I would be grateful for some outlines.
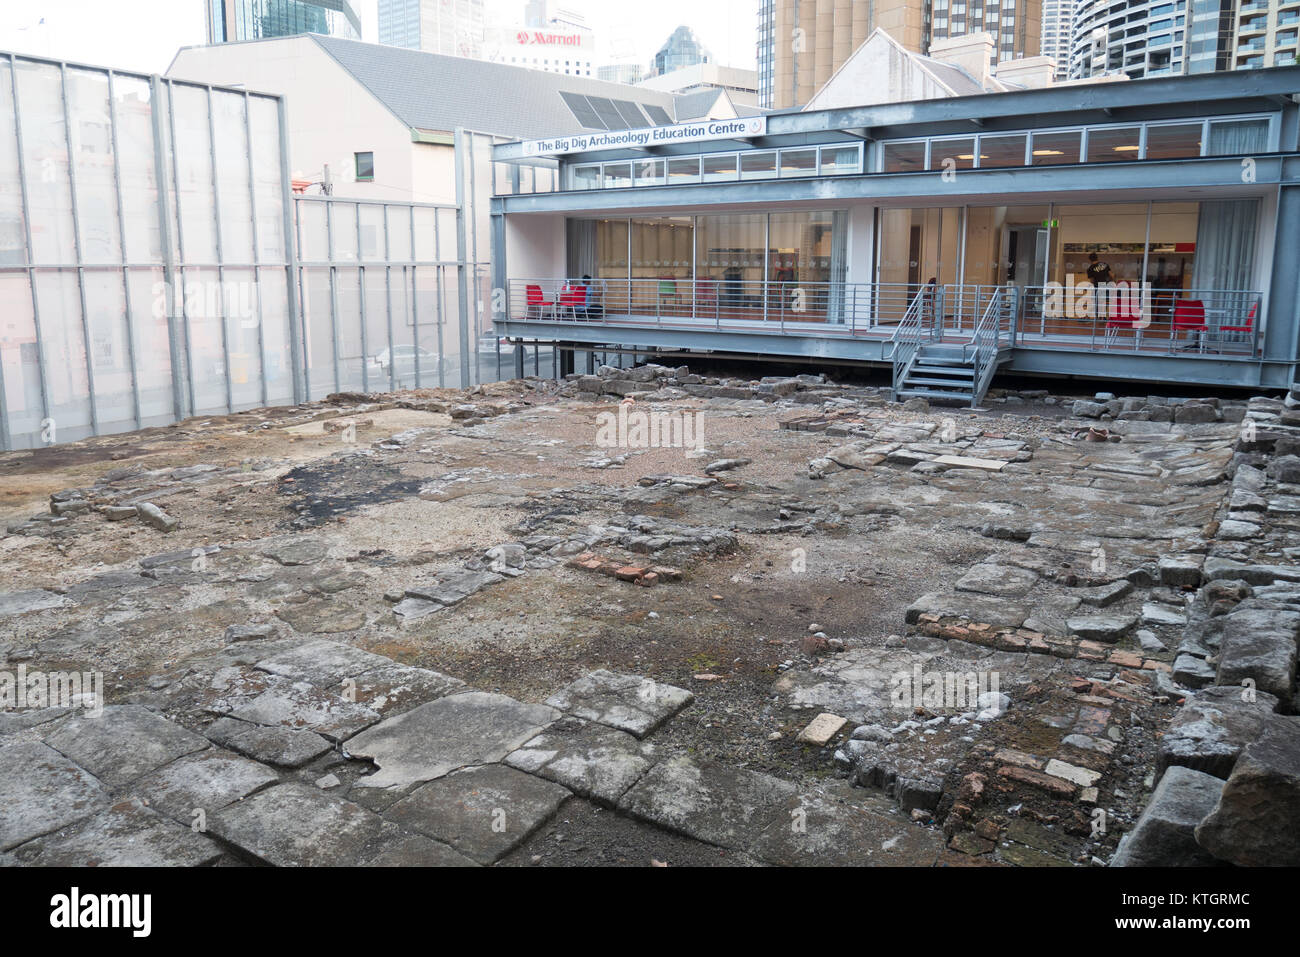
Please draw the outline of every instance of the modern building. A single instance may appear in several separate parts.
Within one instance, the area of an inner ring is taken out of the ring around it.
[[[208,43],[221,43],[289,36],[306,33],[361,39],[362,27],[353,0],[206,0]]]
[[[490,61],[526,67],[547,72],[592,77],[596,75],[596,40],[593,32],[581,16],[564,10],[552,10],[546,0],[535,0],[526,8],[525,23],[519,26],[491,27],[487,29],[484,58]]]
[[[681,25],[670,36],[652,59],[650,72],[651,76],[658,76],[697,65],[712,62],[712,56],[699,41],[689,26]]]
[[[486,20],[484,0],[378,0],[378,38],[380,43],[440,54],[476,58],[484,57],[486,40]]]
[[[876,29],[883,29],[908,51],[928,55],[932,42],[983,32],[991,33],[995,38],[992,62],[1038,56],[1041,40],[1041,0],[759,0],[758,61],[760,104],[765,108],[786,109],[806,104],[811,97]]]
[[[498,144],[492,154],[502,164],[553,156],[560,164],[560,191],[494,198],[495,286],[508,291],[494,322],[508,336],[559,341],[585,364],[588,350],[695,351],[785,361],[876,364],[892,370],[898,393],[978,401],[997,372],[1284,389],[1295,379],[1300,350],[1300,169],[1300,67],[1255,71],[1248,85],[1232,73],[1079,84],[856,107],[840,106],[695,125],[598,145],[558,141]],[[921,364],[947,370],[918,377]]]
[[[1051,58],[1055,64],[1055,78],[1064,79],[1068,76],[1073,22],[1077,0],[1042,0],[1040,54]]]
[[[372,200],[447,202],[455,201],[454,133],[458,128],[509,138],[539,138],[667,125],[703,119],[736,117],[736,109],[716,95],[683,94],[616,85],[587,77],[541,72],[510,65],[318,36],[299,37],[181,49],[167,73],[172,78],[206,82],[219,76],[228,84],[286,96],[289,116],[289,151],[294,179],[319,184],[328,181],[334,196]],[[549,182],[556,163],[545,159],[525,174],[540,187]]]
[[[1133,78],[1214,72],[1231,69],[1235,35],[1236,0],[1077,0],[1071,44],[1069,75],[1077,79],[1122,73]]]
[[[639,85],[645,88],[680,94],[698,93],[710,90],[724,92],[735,105],[758,108],[758,78],[755,71],[722,66],[712,63],[703,63],[639,81]]]
[[[1291,65],[1297,63],[1298,37],[1300,30],[1300,0],[1246,0],[1236,9],[1236,24],[1232,63],[1234,69],[1251,69]]]
[[[645,78],[645,68],[642,64],[634,62],[618,62],[599,66],[597,70],[597,78],[603,81],[628,85],[637,85]]]

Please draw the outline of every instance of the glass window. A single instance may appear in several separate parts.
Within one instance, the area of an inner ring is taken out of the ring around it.
[[[925,170],[926,143],[922,140],[914,142],[887,142],[882,145],[882,172],[907,172]]]
[[[825,175],[834,175],[861,172],[859,146],[837,146],[835,147],[822,147],[821,152],[821,173]]]
[[[817,171],[818,158],[817,149],[787,150],[781,151],[781,177],[805,176],[814,175]]]
[[[1147,137],[1145,159],[1164,159],[1201,156],[1203,125],[1198,123],[1170,125],[1155,125],[1147,127]]]
[[[774,178],[777,174],[777,155],[775,151],[741,154],[741,179],[749,179]]]
[[[645,160],[634,163],[636,182],[636,186],[660,185],[664,184],[664,160]]]
[[[975,165],[975,141],[973,137],[961,137],[957,138],[936,139],[931,142],[930,159],[930,169],[941,170],[950,168],[963,169],[972,169]]]
[[[717,156],[706,156],[702,158],[703,182],[714,182],[733,181],[738,178],[736,154],[725,154]]]
[[[721,306],[756,308],[761,318],[767,222],[767,216],[759,214],[725,214],[698,217],[696,277],[701,286],[714,293]],[[715,286],[705,286],[705,280],[714,280]]]
[[[1032,164],[1036,166],[1078,163],[1080,157],[1081,131],[1069,131],[1052,133],[1034,133],[1032,140]]]
[[[1139,159],[1140,130],[1137,126],[1129,128],[1114,128],[1092,129],[1088,130],[1087,161],[1091,163],[1113,162]]]
[[[630,163],[619,163],[615,164],[605,164],[603,183],[605,188],[617,188],[628,187],[632,185],[632,172]]]
[[[1210,142],[1205,154],[1211,156],[1238,155],[1266,151],[1268,147],[1268,121],[1264,119],[1252,120],[1216,122],[1210,123]]]
[[[999,167],[1019,167],[1025,165],[1026,138],[1024,134],[985,136],[980,137],[980,166],[984,168]]]
[[[631,226],[631,278],[636,279],[690,279],[692,274],[693,236],[693,220],[689,217],[664,217],[644,220],[633,220]],[[644,292],[644,287],[638,287],[637,296]]]
[[[356,179],[358,182],[367,181],[373,181],[375,173],[374,168],[374,157],[373,152],[358,152],[354,154]]]
[[[684,159],[668,159],[667,164],[667,171],[668,183],[672,185],[696,183],[700,182],[700,157],[693,157]]]
[[[600,185],[600,165],[588,165],[573,168],[573,190],[597,189]]]

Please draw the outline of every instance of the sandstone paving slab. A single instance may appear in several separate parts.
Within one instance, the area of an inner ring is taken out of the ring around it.
[[[461,853],[482,864],[494,863],[523,841],[553,815],[570,793],[566,788],[504,765],[496,764],[459,771],[423,785],[388,809],[383,817],[406,828],[447,843]]]
[[[275,614],[301,634],[338,634],[355,631],[365,627],[367,620],[365,612],[352,604],[341,600],[320,599],[281,607]]]
[[[943,617],[958,617],[997,626],[1020,627],[1031,612],[1030,606],[1024,603],[1008,600],[1003,597],[970,593],[933,592],[921,596],[906,611],[905,619],[907,624],[916,624],[922,615],[931,614]]]
[[[895,866],[932,867],[944,850],[944,839],[941,831],[918,826],[908,820],[818,795],[798,795],[784,802],[784,812],[769,824],[752,848],[752,855],[768,863],[781,866]]]
[[[689,691],[634,675],[614,673],[601,669],[583,676],[547,699],[547,704],[557,709],[631,733],[639,738],[649,734],[695,699]]]
[[[387,823],[373,812],[302,782],[291,782],[263,790],[208,817],[208,831],[258,860],[276,866],[355,866],[374,859],[407,839],[410,834],[396,825]]]
[[[1224,687],[1208,687],[1193,694],[1173,718],[1160,742],[1157,758],[1157,772],[1162,773],[1173,764],[1206,772],[1220,778],[1227,778],[1245,746],[1259,735],[1267,719],[1278,705],[1278,699],[1271,694],[1255,691],[1254,700],[1246,700],[1242,688]]]
[[[32,589],[12,592],[0,592],[0,619],[26,614],[33,611],[39,611],[68,606],[70,602],[62,596],[43,589]]]
[[[323,543],[311,538],[301,538],[268,547],[261,554],[285,566],[299,566],[316,564],[324,560],[328,555],[328,547]]]
[[[387,719],[345,742],[344,751],[351,757],[375,762],[379,772],[359,779],[357,787],[386,788],[433,780],[464,767],[498,762],[543,731],[545,727],[560,717],[560,713],[549,706],[523,703],[503,695],[484,692],[465,692],[430,701],[398,716]]]
[[[261,725],[313,731],[333,741],[345,740],[381,720],[380,714],[371,709],[320,689],[308,683],[281,680],[261,694],[231,711],[228,717]]]
[[[4,711],[0,713],[0,736],[12,734],[23,731],[45,724],[71,713],[67,708],[56,707],[17,712]]]
[[[159,814],[136,799],[121,802],[97,814],[17,848],[13,855],[19,864],[46,867],[193,867],[211,864],[222,856],[223,850],[208,837]]]
[[[631,734],[597,723],[575,718],[566,718],[559,721],[507,757],[505,762],[512,767],[555,781],[582,796],[612,806],[651,766],[656,752],[652,744],[640,741]]]
[[[297,681],[305,681],[323,688],[331,687],[348,678],[354,679],[366,672],[390,662],[391,659],[356,648],[346,643],[322,639],[303,642],[294,647],[279,651],[266,659],[258,661],[256,667],[261,670]]]
[[[433,670],[415,667],[384,659],[384,663],[358,676],[351,685],[343,683],[330,689],[337,694],[348,690],[357,702],[385,716],[396,714],[427,701],[467,690],[465,682]]]
[[[747,849],[753,846],[767,827],[784,816],[788,820],[787,802],[797,794],[794,784],[759,772],[715,764],[698,764],[685,756],[657,763],[618,803],[619,809],[663,827],[718,846]]]
[[[1037,576],[1034,572],[1013,566],[1006,566],[993,563],[981,563],[972,567],[954,586],[956,590],[1012,598],[1021,598],[1027,595],[1037,581]]]
[[[0,749],[0,851],[7,850],[39,836],[58,829],[97,812],[109,803],[110,797],[101,784],[88,772],[55,750],[39,742],[15,742]]]
[[[476,867],[480,865],[445,844],[420,834],[404,834],[385,841],[378,850],[363,857],[357,864],[361,867]]]
[[[42,738],[45,743],[79,764],[110,788],[119,788],[173,760],[208,747],[208,742],[202,737],[138,705],[106,706],[99,714],[91,712],[61,723]]]
[[[209,814],[277,782],[279,778],[275,772],[263,765],[229,752],[211,748],[181,758],[138,780],[130,787],[131,793],[146,800],[149,807],[188,826],[193,823],[196,809]]]

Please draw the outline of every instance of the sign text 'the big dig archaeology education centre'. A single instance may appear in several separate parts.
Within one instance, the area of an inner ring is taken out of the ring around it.
[[[725,120],[710,120],[697,123],[573,135],[544,140],[530,141],[522,143],[525,156],[555,155],[625,147],[639,147],[765,136],[767,129],[766,116]]]

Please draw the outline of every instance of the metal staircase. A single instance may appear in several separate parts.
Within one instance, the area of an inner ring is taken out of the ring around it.
[[[918,294],[892,338],[894,369],[893,391],[896,402],[916,396],[931,400],[958,402],[976,407],[987,392],[997,367],[1010,358],[1009,348],[1014,340],[1019,291],[1014,285],[994,289],[987,306],[971,332],[960,337],[943,336],[943,289],[928,287]]]

